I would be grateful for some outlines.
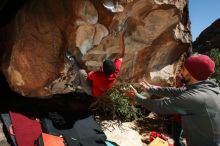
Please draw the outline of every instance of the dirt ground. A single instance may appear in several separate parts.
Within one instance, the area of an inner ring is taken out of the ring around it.
[[[151,113],[149,116],[142,120],[138,121],[129,122],[119,123],[116,121],[104,121],[102,122],[103,126],[102,126],[104,131],[107,136],[108,139],[115,142],[121,146],[147,146],[149,143],[148,139],[150,135],[150,132],[153,131],[160,133],[167,137],[170,144],[174,143],[172,138],[169,135],[166,124],[168,121],[164,118],[159,117],[155,114]]]

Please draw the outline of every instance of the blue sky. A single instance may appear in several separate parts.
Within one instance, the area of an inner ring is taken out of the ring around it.
[[[220,0],[189,0],[189,12],[191,23],[191,28],[193,40],[194,40],[198,37],[200,33],[218,18],[220,18]]]

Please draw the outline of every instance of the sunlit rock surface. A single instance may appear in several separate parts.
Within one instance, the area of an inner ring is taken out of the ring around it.
[[[67,93],[75,90],[66,85],[70,84],[76,79],[75,75],[79,68],[83,68],[89,71],[98,69],[104,59],[109,58],[113,58],[119,54],[118,43],[118,30],[125,28],[125,39],[126,51],[121,70],[119,80],[125,82],[136,82],[143,78],[152,83],[165,85],[174,83],[174,75],[177,70],[177,64],[183,54],[189,51],[189,46],[191,41],[191,37],[188,14],[187,0],[119,0],[119,5],[123,8],[123,12],[113,12],[102,5],[107,1],[87,0],[29,0],[18,11],[15,17],[5,27],[1,27],[0,36],[1,34],[1,69],[5,76],[11,88],[24,96],[31,97],[44,97],[59,93]],[[73,62],[67,57],[66,52],[72,54],[79,66],[73,65]]]

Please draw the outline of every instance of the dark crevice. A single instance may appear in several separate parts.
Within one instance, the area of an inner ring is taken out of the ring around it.
[[[27,0],[1,0],[0,3],[0,27],[2,27],[9,23],[15,16],[20,8],[24,5]]]
[[[52,97],[47,99],[31,98],[24,97],[21,95],[11,90],[3,74],[1,72],[0,75],[0,90],[1,88],[0,97],[0,101],[1,99],[0,106],[0,113],[5,112],[9,111],[8,110],[12,111],[23,112],[31,112],[35,113],[52,111],[68,112],[81,113],[87,113],[90,111],[89,107],[93,101],[93,98],[83,93],[72,93],[60,95],[55,95]]]

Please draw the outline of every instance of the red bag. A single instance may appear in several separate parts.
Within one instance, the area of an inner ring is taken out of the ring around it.
[[[153,130],[150,134],[148,141],[151,142],[157,137],[158,137],[166,141],[168,141],[168,138],[165,136],[161,134],[154,131]]]

